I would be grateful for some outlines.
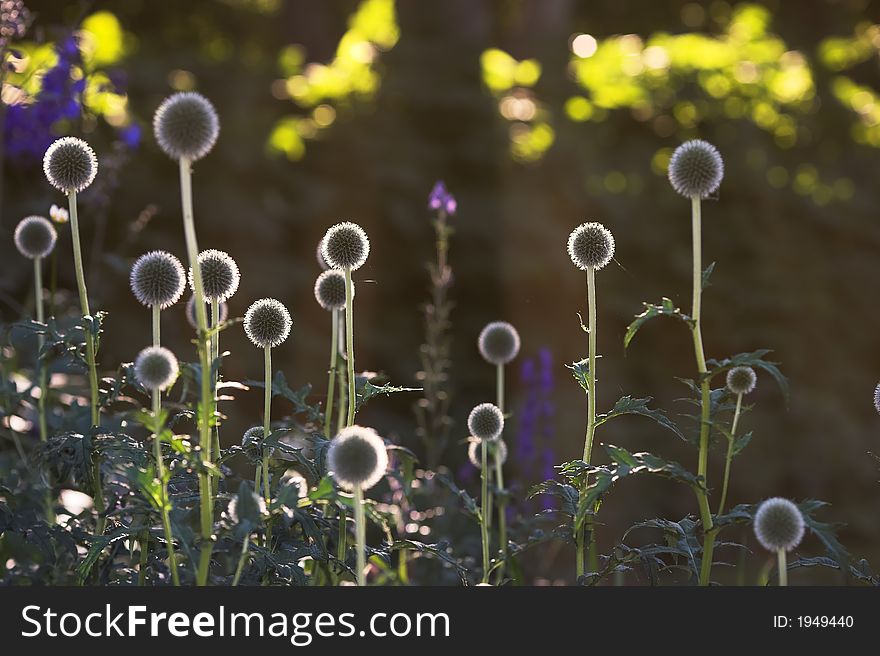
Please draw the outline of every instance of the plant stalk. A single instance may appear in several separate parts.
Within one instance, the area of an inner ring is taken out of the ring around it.
[[[212,331],[211,344],[211,354],[212,388],[214,396],[214,406],[215,412],[219,405],[218,392],[219,368],[220,346],[219,348],[220,333],[218,328],[220,321],[220,304],[218,300],[212,299],[210,303],[211,313],[211,327]],[[221,453],[219,433],[219,417],[215,413],[215,419],[212,434],[212,453],[219,457]],[[219,489],[219,481],[216,477],[212,477],[212,494],[216,496]],[[217,363],[217,367],[215,370],[215,363]]]
[[[787,587],[787,557],[784,549],[779,549],[777,553],[778,563],[778,581],[780,587]]]
[[[271,500],[271,489],[269,471],[269,457],[270,449],[264,445],[270,434],[271,407],[272,391],[272,374],[271,347],[264,348],[265,376],[264,405],[264,419],[263,423],[264,443],[262,458],[263,483],[264,497],[267,509],[269,508]],[[267,520],[266,530],[267,536],[266,548],[271,548],[271,522]]]
[[[489,543],[487,514],[488,510],[488,453],[487,441],[481,438],[481,504],[482,504],[480,516],[482,547],[482,564],[483,568],[482,583],[488,583],[489,575]]]
[[[498,581],[503,579],[507,553],[506,499],[502,496],[498,502],[498,522],[500,557],[501,563],[498,570]],[[496,368],[496,403],[503,415],[505,408],[505,389],[504,364],[498,364]],[[494,461],[495,471],[495,482],[500,491],[504,492],[503,464],[496,449]],[[498,438],[503,439],[503,435]]]
[[[241,552],[232,583],[232,587],[237,587],[247,559],[250,536],[250,534],[247,534],[244,539]]]
[[[721,498],[716,516],[720,516],[723,512],[727,496],[733,453],[735,442],[737,426],[741,411],[743,394],[738,394],[736,407],[732,423],[726,456],[725,466]]]
[[[363,492],[360,485],[356,485],[354,489],[355,519],[355,524],[357,547],[357,584],[362,587],[366,585],[366,531]]]
[[[42,351],[45,344],[45,335],[41,333],[38,336],[38,349],[36,366],[38,373],[40,395],[38,401],[38,409],[40,440],[45,443],[48,437],[47,421],[46,416],[47,372],[42,357]],[[45,323],[43,295],[42,270],[42,258],[36,257],[34,261],[34,274],[36,319],[40,324]]]
[[[332,312],[331,343],[330,364],[328,376],[328,390],[325,411],[324,434],[325,438],[330,439],[333,407],[335,388],[336,371],[338,352],[338,310],[334,308]]]
[[[596,363],[597,341],[597,312],[595,274],[595,267],[588,267],[586,272],[588,296],[588,340],[589,344],[588,359],[587,393],[588,400],[587,423],[583,461],[590,465],[596,422]],[[587,546],[587,557],[590,571],[596,571],[598,567],[598,554],[596,548],[595,526],[592,517],[586,517],[582,531],[589,531],[589,542]],[[579,550],[577,555],[578,561],[577,566],[580,571],[578,576],[583,575],[583,553],[585,538],[575,542]],[[584,493],[589,481],[587,477],[582,493]]]
[[[346,340],[347,362],[348,392],[348,412],[346,426],[351,426],[354,422],[356,400],[354,366],[353,329],[353,291],[351,273],[351,269],[346,267],[345,271],[346,293],[346,310],[345,314],[346,322]]]

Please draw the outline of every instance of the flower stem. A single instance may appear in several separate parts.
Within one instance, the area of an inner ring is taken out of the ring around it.
[[[200,379],[201,398],[199,407],[200,415],[198,423],[199,431],[199,444],[204,465],[210,466],[212,458],[210,418],[212,413],[212,404],[209,354],[207,340],[207,320],[201,271],[198,259],[198,247],[194,223],[191,178],[191,162],[186,158],[180,158],[179,165],[183,221],[188,258],[193,275],[198,346],[201,372]],[[213,544],[213,502],[211,492],[211,475],[208,468],[199,473],[201,542],[199,563],[196,581],[199,586],[207,585]]]
[[[481,502],[482,504],[480,516],[482,547],[482,564],[483,568],[482,583],[488,583],[489,575],[489,543],[487,513],[488,511],[488,469],[487,440],[481,438]]]
[[[583,460],[586,464],[590,464],[596,421],[596,362],[597,340],[597,311],[595,281],[595,267],[588,267],[586,272],[588,296],[588,340],[589,344],[588,359],[587,393],[588,399],[587,424]],[[592,517],[586,517],[582,531],[589,531],[589,543],[587,547],[587,555],[590,571],[596,571],[598,567],[598,555],[596,550],[595,527]],[[577,568],[579,578],[583,573],[583,554],[585,538],[580,536],[580,541],[576,540],[578,552]],[[582,493],[584,493],[589,482],[587,477]]]
[[[347,375],[345,367],[338,367],[339,391],[339,399],[337,403],[337,431],[345,427],[345,422],[347,411]],[[346,332],[344,326],[345,319],[343,315],[338,318],[338,330],[343,333]],[[337,346],[337,350],[341,354],[343,353],[345,337],[344,333]],[[345,354],[346,359],[348,354]]]
[[[218,327],[220,320],[220,304],[218,300],[212,299],[210,303],[211,313],[211,325],[212,332],[211,343],[211,352],[212,388],[214,391],[214,407],[216,411],[219,402],[218,397],[219,362],[216,367],[220,354],[220,349],[219,345],[220,333]],[[219,418],[215,416],[215,420],[212,433],[212,454],[220,455]],[[212,477],[212,494],[216,496],[219,489],[219,479]]]
[[[333,407],[335,388],[336,369],[338,352],[338,310],[334,308],[332,312],[331,343],[330,364],[328,378],[328,390],[325,411],[324,434],[325,438],[330,439]]]
[[[697,490],[697,497],[707,497],[708,482],[707,477],[710,418],[710,380],[705,376],[707,370],[701,331],[701,298],[703,284],[701,242],[701,201],[699,196],[692,196],[693,277],[692,332],[698,371],[700,377],[701,405],[698,474],[703,480],[704,488]],[[708,585],[711,572],[715,533],[711,513],[708,509],[707,499],[700,499],[704,535],[703,556],[699,585]]]
[[[241,552],[232,583],[232,587],[237,587],[245,564],[247,559],[250,536],[250,534],[247,534],[244,539]]]
[[[74,261],[78,290],[83,320],[83,329],[86,346],[86,357],[89,371],[91,422],[92,428],[98,428],[100,424],[100,413],[98,401],[98,385],[96,361],[96,352],[92,327],[92,321],[84,272],[78,222],[77,201],[77,195],[75,191],[70,191],[68,195],[70,222]],[[96,535],[103,534],[106,519],[102,516],[107,507],[104,500],[100,472],[100,460],[93,455],[91,473],[94,496],[94,506],[97,513]]]
[[[734,446],[738,421],[740,416],[743,396],[740,392],[737,397],[737,403],[731,427],[730,435],[728,439],[728,447],[726,457],[724,474],[721,498],[716,516],[720,516],[723,512],[727,496]]]
[[[356,400],[355,391],[354,360],[353,335],[353,291],[351,275],[351,269],[346,267],[345,271],[346,293],[346,309],[345,313],[346,323],[346,340],[347,362],[348,390],[348,412],[346,426],[351,426],[354,422]]]
[[[359,485],[356,485],[354,489],[355,521],[355,527],[357,546],[357,557],[356,564],[357,584],[362,587],[366,585],[365,557],[366,553],[366,532],[363,491]]]
[[[47,384],[46,370],[41,356],[45,341],[45,335],[41,333],[38,336],[37,370],[38,374],[40,395],[38,401],[39,430],[41,442],[47,442],[48,433],[45,409],[46,402]],[[37,256],[34,260],[34,275],[36,320],[40,323],[45,323],[43,295],[42,270],[42,258]]]
[[[780,587],[787,587],[787,559],[785,549],[778,549],[777,555],[778,559],[778,581]]]
[[[265,361],[264,419],[263,423],[264,443],[268,438],[270,434],[271,407],[272,391],[272,376],[271,347],[264,348]],[[267,509],[269,508],[271,499],[271,489],[269,471],[269,457],[270,449],[264,445],[262,456],[262,472],[264,496]],[[266,547],[271,549],[271,525],[270,520],[267,520],[266,531]]]
[[[507,555],[506,499],[502,496],[498,502],[498,522],[500,557],[501,564],[498,570],[498,580],[502,581],[504,573],[504,565]],[[504,364],[498,364],[496,368],[496,404],[503,414],[505,406],[505,389]],[[504,491],[503,465],[496,449],[494,461],[496,485],[500,491]],[[502,435],[499,439],[504,439]]]

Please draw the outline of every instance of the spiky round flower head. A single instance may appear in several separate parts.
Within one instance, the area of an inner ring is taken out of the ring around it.
[[[178,92],[166,98],[156,110],[153,120],[154,135],[161,149],[172,159],[184,158],[193,161],[201,159],[213,148],[219,134],[219,119],[213,104],[202,95],[194,92]]]
[[[388,457],[383,439],[371,428],[354,425],[341,430],[332,441],[327,452],[327,466],[340,488],[351,491],[358,487],[364,490],[369,489],[381,480],[388,468]]]
[[[508,455],[508,448],[503,440],[500,439],[492,441],[488,441],[487,445],[490,469],[493,465],[498,459],[502,465],[506,462]],[[468,451],[468,457],[472,465],[480,470],[482,466],[481,440],[474,438],[469,440]]]
[[[369,254],[370,246],[367,234],[359,225],[351,222],[341,222],[328,229],[322,241],[322,257],[331,268],[356,270],[363,265]]]
[[[728,389],[732,394],[737,395],[741,394],[746,395],[755,390],[757,377],[755,372],[750,366],[739,366],[729,369],[726,378],[726,385]]]
[[[344,272],[337,269],[330,269],[320,274],[316,281],[314,288],[315,297],[320,306],[327,311],[344,308],[346,301],[346,282]],[[352,297],[354,294],[354,286],[352,283]]]
[[[285,306],[277,300],[269,298],[264,298],[255,302],[248,308],[244,320],[244,327],[247,337],[257,346],[263,348],[272,348],[276,347],[285,341],[289,335],[292,325],[291,315]]]
[[[580,225],[571,232],[567,244],[568,253],[575,266],[583,271],[591,267],[597,270],[606,266],[613,256],[615,248],[615,243],[612,233],[599,222],[588,222]]]
[[[95,153],[89,145],[81,139],[68,136],[56,140],[46,151],[43,161],[43,169],[47,179],[52,186],[66,194],[82,191],[91,185],[97,173],[98,163]]]
[[[198,329],[197,318],[195,315],[195,297],[191,295],[186,305],[186,315],[187,321],[193,329]],[[220,303],[219,308],[219,321],[222,322],[226,321],[228,317],[228,305],[225,303]]]
[[[144,388],[151,391],[156,390],[162,391],[170,387],[177,378],[179,369],[178,361],[171,351],[161,346],[153,346],[143,349],[137,356],[134,366],[136,378]]]
[[[200,267],[204,297],[206,302],[216,301],[225,302],[237,291],[240,281],[240,273],[237,263],[225,252],[213,249],[209,249],[201,252],[198,257]],[[191,289],[195,290],[195,286],[192,267],[188,272],[188,280]]]
[[[875,410],[880,414],[880,383],[875,387],[874,394],[874,398],[873,396]]]
[[[44,217],[34,215],[23,218],[17,225],[14,232],[14,243],[21,254],[26,257],[32,259],[45,257],[51,253],[54,248],[57,238],[57,233],[51,222]]]
[[[703,140],[697,139],[688,141],[680,145],[673,153],[668,166],[668,178],[675,191],[681,195],[689,198],[693,197],[706,198],[717,190],[723,178],[724,172],[724,165],[719,151],[711,144]]]
[[[494,440],[500,436],[503,430],[504,424],[504,419],[503,414],[497,406],[491,403],[483,403],[473,408],[469,415],[467,423],[469,430],[473,436],[479,439]]]
[[[264,438],[264,428],[261,426],[253,426],[245,431],[242,437],[241,445],[248,454],[255,457],[260,456],[262,442]]]
[[[516,357],[520,349],[520,338],[516,329],[509,323],[497,320],[486,325],[481,332],[478,339],[478,347],[481,355],[487,362],[497,365],[507,364]]]
[[[757,538],[761,545],[768,550],[776,552],[780,549],[789,551],[798,546],[804,536],[805,524],[803,515],[795,504],[789,500],[779,497],[775,497],[766,500],[760,504],[754,518],[754,530]]]
[[[133,265],[130,272],[130,285],[134,295],[139,302],[148,307],[157,306],[164,309],[174,304],[180,299],[185,287],[185,276],[183,266],[176,257],[164,251],[153,251],[140,256]]]

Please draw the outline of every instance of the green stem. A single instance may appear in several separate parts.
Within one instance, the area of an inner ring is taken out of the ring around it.
[[[740,416],[743,395],[738,393],[736,407],[732,423],[730,435],[728,439],[728,445],[726,457],[721,497],[718,509],[716,515],[720,516],[723,512],[727,496],[734,446],[738,421]]]
[[[247,534],[244,539],[240,556],[236,569],[232,583],[232,587],[238,586],[243,569],[247,559],[250,536],[250,534]]]
[[[586,272],[588,296],[588,339],[589,343],[587,389],[588,401],[587,424],[583,459],[585,463],[590,464],[596,421],[596,363],[597,341],[597,312],[595,278],[595,267],[588,267]],[[598,567],[598,555],[596,549],[595,526],[591,516],[585,520],[583,531],[589,531],[590,538],[587,550],[587,555],[590,571],[596,571]],[[583,562],[582,553],[584,546],[584,538],[580,542],[576,541],[581,551],[578,555],[578,561],[577,565],[580,570],[579,576],[583,574]],[[585,479],[585,488],[589,481]]]
[[[498,580],[502,581],[504,573],[504,565],[507,555],[506,501],[503,497],[498,500],[498,523],[500,556],[501,564],[498,569]],[[505,389],[504,364],[498,364],[496,368],[496,404],[503,414],[505,407]],[[499,490],[504,492],[503,465],[499,456],[498,450],[496,450],[494,459],[495,481]],[[504,439],[502,434],[498,439]]]
[[[338,351],[338,310],[334,308],[332,312],[331,342],[330,365],[328,377],[328,390],[325,411],[324,434],[326,439],[330,439],[331,433],[331,422],[334,398],[336,370]]]
[[[338,526],[337,549],[337,559],[340,563],[344,563],[346,558],[347,544],[347,515],[344,506],[340,506],[338,509]]]
[[[347,362],[348,392],[348,413],[346,425],[351,426],[354,422],[356,398],[355,393],[354,359],[353,336],[353,291],[351,275],[351,269],[346,267],[345,271],[346,293],[346,309],[345,313],[346,323],[346,340]]]
[[[356,485],[354,489],[355,519],[355,526],[357,546],[357,584],[362,587],[366,585],[366,573],[365,569],[366,565],[365,557],[366,553],[366,533],[363,492],[360,486]]]
[[[45,408],[46,404],[47,385],[46,368],[41,357],[42,351],[45,344],[45,335],[41,333],[38,336],[38,350],[36,363],[38,374],[40,395],[38,401],[39,430],[41,442],[47,442],[48,432]],[[42,270],[42,258],[36,257],[34,261],[34,272],[36,319],[39,323],[45,323],[43,295]]]
[[[488,510],[487,502],[488,498],[488,469],[487,441],[481,438],[481,481],[482,485],[481,494],[481,502],[482,504],[480,518],[482,546],[482,564],[483,568],[482,583],[488,583],[489,575],[489,544],[487,514]]]
[[[220,335],[218,328],[220,321],[220,304],[218,300],[214,299],[210,302],[211,314],[211,327],[212,331],[211,344],[211,350],[212,388],[214,396],[214,408],[216,409],[219,403],[217,390],[219,375],[219,363],[216,370],[213,364],[218,361],[220,353],[219,341]],[[215,420],[212,433],[212,453],[220,457],[219,417],[215,416]],[[219,479],[213,476],[212,481],[212,494],[216,496],[219,489]]]
[[[83,266],[78,220],[77,203],[77,195],[75,191],[70,191],[68,195],[69,211],[74,262],[83,323],[83,329],[86,346],[86,356],[89,373],[91,421],[92,428],[98,428],[100,424],[100,411],[98,401],[98,385],[96,359],[96,352],[91,325],[91,315]],[[91,478],[93,483],[94,499],[94,506],[97,514],[96,535],[103,535],[106,519],[102,516],[106,509],[103,493],[100,472],[100,460],[92,454]]]
[[[780,587],[787,587],[787,559],[785,549],[779,549],[777,553],[778,561],[778,579]]]
[[[339,395],[339,399],[337,403],[337,431],[342,429],[345,425],[345,421],[347,412],[347,377],[346,368],[342,367],[338,367]],[[339,328],[344,332],[343,322],[345,317],[339,317]],[[341,350],[339,345],[337,350]]]
[[[708,483],[707,477],[710,417],[710,380],[705,376],[707,369],[701,331],[701,299],[703,282],[702,273],[701,228],[701,202],[699,196],[692,196],[693,278],[692,332],[698,371],[701,379],[701,411],[698,474],[703,480],[704,487],[697,490],[697,497],[707,497]],[[711,514],[708,510],[708,499],[700,500],[704,534],[703,557],[700,579],[700,585],[708,585],[711,572],[715,533]],[[702,511],[702,505],[706,505],[706,513]]]
[[[180,158],[179,165],[183,221],[188,258],[193,277],[198,346],[201,372],[200,390],[201,390],[199,429],[199,444],[204,465],[210,466],[212,459],[210,419],[212,411],[211,385],[209,355],[207,340],[207,320],[201,271],[198,259],[198,247],[194,223],[191,178],[191,162],[186,158]],[[201,547],[196,582],[199,586],[207,586],[213,543],[213,504],[211,492],[211,476],[206,468],[199,474]]]
[[[271,347],[264,347],[265,380],[264,403],[264,419],[263,423],[264,443],[268,440],[270,433],[271,403],[272,395],[272,374]],[[271,500],[271,489],[269,471],[269,457],[270,449],[264,445],[262,457],[263,482],[264,496],[267,509],[269,508]],[[267,520],[266,532],[267,534],[267,548],[271,548],[271,523]]]

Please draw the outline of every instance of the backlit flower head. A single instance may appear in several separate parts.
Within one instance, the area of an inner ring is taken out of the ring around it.
[[[343,489],[351,491],[358,487],[364,490],[371,488],[383,478],[388,466],[388,457],[383,439],[371,428],[354,425],[341,430],[331,443],[327,453],[327,466],[339,486]]]
[[[468,428],[471,434],[478,439],[493,440],[497,439],[502,433],[504,426],[504,419],[503,414],[497,406],[491,403],[483,403],[473,408],[468,417]]]
[[[775,497],[766,500],[760,504],[754,518],[754,529],[757,539],[764,548],[774,552],[780,549],[789,551],[798,546],[804,536],[805,526],[803,515],[795,504],[787,499]]]
[[[503,465],[506,461],[508,456],[508,449],[505,442],[500,439],[495,440],[488,440],[487,445],[489,464],[490,468],[494,466],[496,459]],[[482,455],[481,451],[482,443],[478,438],[473,438],[469,440],[468,451],[468,457],[472,465],[478,469],[482,468]]]
[[[206,302],[216,301],[225,302],[237,291],[240,281],[240,273],[237,263],[225,252],[213,249],[209,249],[201,252],[198,257],[200,268],[204,297]],[[192,268],[190,268],[188,274],[190,288],[194,291],[195,287]]]
[[[323,272],[330,268],[324,259],[323,254],[323,237],[318,243],[316,247],[316,260]]]
[[[153,251],[140,256],[133,265],[130,272],[130,285],[134,295],[141,304],[150,307],[157,305],[164,309],[176,303],[182,295],[185,285],[185,278],[183,266],[176,257],[164,251]]]
[[[576,267],[582,270],[587,270],[590,266],[597,270],[602,268],[608,264],[614,255],[615,243],[612,233],[600,223],[594,222],[588,222],[580,225],[571,232],[567,244],[568,254]]]
[[[874,388],[874,394],[873,398],[875,410],[880,414],[880,383]]]
[[[370,244],[366,232],[358,225],[351,222],[342,222],[331,227],[326,233],[322,241],[322,255],[325,261],[331,268],[356,270],[364,264],[369,254]]]
[[[68,136],[56,140],[46,151],[43,161],[43,169],[47,179],[52,186],[66,194],[83,191],[94,181],[98,168],[98,161],[92,148],[82,139]]]
[[[198,329],[197,318],[195,315],[195,297],[191,295],[186,305],[186,315],[187,321],[193,329]],[[222,322],[226,321],[228,317],[228,306],[225,302],[219,304],[219,321]],[[210,316],[207,317],[210,321]]]
[[[29,259],[43,258],[50,254],[54,248],[57,238],[56,230],[50,221],[44,217],[33,215],[24,218],[17,225],[14,232],[14,243],[21,254]]]
[[[731,393],[737,395],[741,394],[746,395],[755,390],[757,377],[755,371],[751,367],[745,366],[738,366],[728,370],[726,378],[726,386]]]
[[[163,391],[173,385],[178,375],[179,368],[177,359],[171,351],[161,346],[153,346],[143,349],[138,355],[134,363],[135,377],[145,389],[152,391],[156,390]]]
[[[346,285],[345,274],[336,268],[322,272],[317,279],[314,288],[314,292],[316,300],[323,309],[328,310],[340,309],[345,307],[346,297]],[[352,295],[354,295],[354,286],[352,283]]]
[[[219,133],[219,119],[213,104],[202,95],[194,92],[178,92],[165,99],[155,112],[153,122],[154,134],[161,149],[172,159],[184,158],[193,161],[201,159],[213,148]]]
[[[478,339],[478,347],[481,355],[488,362],[496,365],[507,364],[516,357],[520,349],[520,338],[518,332],[511,324],[501,321],[488,323],[481,332]]]
[[[285,306],[277,300],[269,298],[265,298],[255,302],[248,308],[244,320],[244,327],[247,337],[257,346],[263,348],[273,348],[278,346],[286,340],[289,335],[292,325],[291,315]]]
[[[242,437],[241,445],[248,454],[253,457],[258,457],[261,453],[263,438],[264,440],[264,430],[262,426],[253,426],[245,431]]]
[[[673,153],[668,166],[668,178],[674,190],[681,195],[689,198],[693,197],[706,198],[717,190],[723,178],[724,172],[724,164],[719,152],[713,145],[703,140],[696,139],[688,141],[680,145]]]

